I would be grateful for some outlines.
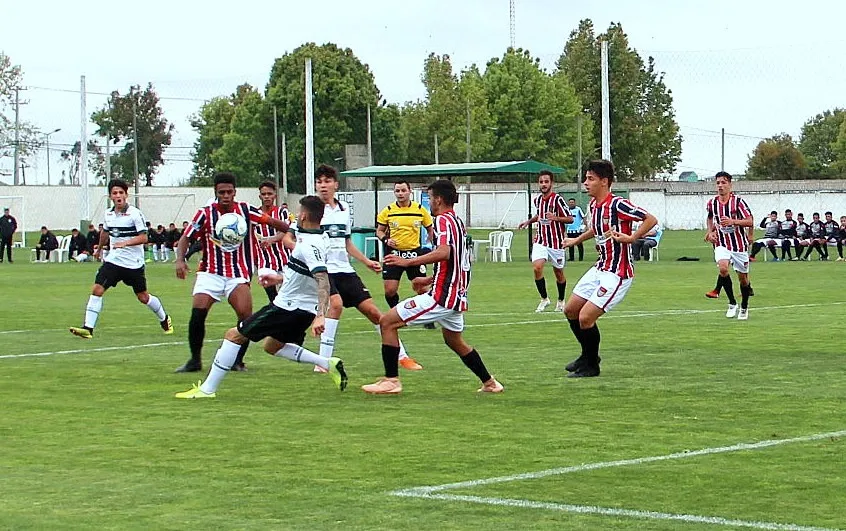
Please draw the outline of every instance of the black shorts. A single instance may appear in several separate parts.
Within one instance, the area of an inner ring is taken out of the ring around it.
[[[273,304],[268,304],[244,320],[239,322],[237,328],[240,334],[246,337],[253,342],[258,342],[267,337],[271,337],[282,343],[290,343],[300,345],[304,342],[306,332],[310,327],[316,315],[300,309],[288,310],[279,307]]]
[[[385,266],[382,273],[383,280],[400,280],[404,271],[409,280],[426,276],[426,270],[425,266],[415,266],[406,268],[393,266]],[[430,250],[423,248],[418,248],[407,251],[403,251],[392,249],[388,249],[389,254],[393,254],[408,259],[417,257],[428,253]]]
[[[577,231],[568,231],[566,234],[567,238],[578,238],[581,234],[581,232]]]
[[[136,269],[131,269],[116,265],[110,262],[105,262],[98,271],[95,278],[95,283],[102,286],[107,289],[115,286],[121,281],[128,286],[132,287],[135,294],[138,294],[147,291],[147,286],[144,266]]]
[[[340,295],[345,308],[357,307],[363,302],[372,298],[369,291],[364,285],[359,276],[355,273],[329,273],[330,289],[330,295]]]

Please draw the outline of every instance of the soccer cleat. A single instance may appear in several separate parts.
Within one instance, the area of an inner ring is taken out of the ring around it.
[[[330,372],[328,370],[321,367],[317,365],[315,365],[313,371],[313,372],[323,374]]]
[[[711,290],[713,291],[706,292],[705,295],[706,298],[715,299],[719,298],[720,294],[715,290]]]
[[[165,319],[159,323],[160,325],[166,335],[171,335],[174,333],[174,329],[173,329],[171,317],[168,314]]]
[[[738,320],[748,320],[748,309],[743,309],[741,308],[737,316]]]
[[[545,311],[546,307],[548,307],[551,303],[551,301],[547,298],[541,300],[537,307],[535,311],[537,313],[541,313]]]
[[[568,374],[567,378],[577,378],[596,377],[600,375],[600,371],[599,366],[594,367],[584,367],[580,368],[576,371]]]
[[[584,356],[579,356],[578,358],[572,361],[565,366],[565,370],[568,372],[575,372],[579,370],[584,361]]]
[[[78,337],[85,339],[93,339],[93,330],[83,327],[70,327],[69,332]]]
[[[179,373],[198,372],[202,370],[202,366],[200,362],[189,359],[186,363],[174,370],[175,373]]]
[[[197,384],[192,385],[192,388],[186,391],[177,393],[175,394],[175,398],[185,399],[206,398],[215,398],[217,393],[206,393],[200,390],[200,385],[203,383],[199,380]]]
[[[329,374],[338,390],[344,391],[348,383],[348,377],[344,368],[343,362],[340,358],[332,357],[328,359],[329,367]]]
[[[844,261],[844,258],[842,257],[838,257],[836,260],[837,262]]]
[[[565,308],[565,301],[561,300],[558,300],[556,304],[555,311],[558,312],[563,312]]]
[[[730,303],[726,312],[726,318],[732,318],[736,317],[738,311],[738,307],[735,303],[734,305],[731,304]]]
[[[399,365],[406,370],[414,371],[418,371],[424,368],[412,358],[406,357],[399,359]]]
[[[504,386],[492,377],[489,381],[484,383],[477,391],[479,393],[502,393],[504,390]]]
[[[374,383],[362,386],[363,391],[369,394],[377,394],[381,395],[392,394],[400,394],[402,391],[402,386],[398,378],[383,378]]]
[[[230,369],[230,371],[235,372],[247,372],[248,370],[245,364],[246,363],[240,362],[242,363],[235,363]]]

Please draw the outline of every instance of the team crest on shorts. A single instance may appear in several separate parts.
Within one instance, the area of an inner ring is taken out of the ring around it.
[[[607,294],[607,289],[601,286],[597,289],[597,296],[602,297]]]
[[[404,308],[407,309],[412,309],[416,308],[416,304],[414,300],[409,300],[404,304]]]

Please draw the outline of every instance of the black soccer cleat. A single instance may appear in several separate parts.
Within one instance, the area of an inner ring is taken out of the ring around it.
[[[186,363],[174,370],[175,373],[183,373],[198,372],[202,370],[201,362],[190,359]]]
[[[599,366],[594,367],[582,367],[575,371],[568,374],[567,378],[576,378],[597,377],[600,375],[600,371]]]

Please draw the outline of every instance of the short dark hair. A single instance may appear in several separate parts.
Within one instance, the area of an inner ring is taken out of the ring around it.
[[[811,215],[814,216],[819,216],[819,213],[817,212],[815,212]]]
[[[829,215],[833,216],[833,213],[831,211],[827,211],[826,213],[825,211],[825,215]]]
[[[732,175],[727,172],[723,171],[720,171],[715,174],[715,180],[721,177],[725,178],[730,182],[732,182]]]
[[[451,206],[458,203],[458,193],[453,182],[445,179],[432,182],[427,188],[428,191],[437,197],[441,198],[446,204]]]
[[[47,227],[48,226],[43,226],[42,225],[41,230],[48,230]]]
[[[75,228],[73,228],[72,230],[72,234],[74,232],[79,232],[79,229]]]
[[[258,189],[261,190],[261,189],[266,187],[270,188],[275,191],[277,190],[277,186],[275,182],[273,181],[266,180],[259,185]]]
[[[797,216],[800,216],[804,218],[804,214],[800,212],[800,213],[797,214]]]
[[[790,213],[792,214],[792,210],[788,208],[788,209],[785,210],[785,214]]]
[[[315,181],[321,177],[329,178],[336,181],[338,180],[338,174],[337,170],[333,167],[325,164],[320,164],[316,170],[315,175]]]
[[[778,215],[778,212],[774,210],[770,212],[770,215],[774,215],[772,214]]]
[[[299,204],[302,206],[310,221],[320,221],[323,215],[325,206],[323,202],[319,197],[312,195],[303,197],[299,200]]]
[[[160,229],[162,229],[163,231],[164,227],[164,226],[160,224],[158,225],[157,226],[157,230]]]
[[[114,187],[118,187],[124,190],[124,192],[128,192],[128,183],[121,179],[113,179],[109,181],[107,188],[110,194]]]
[[[175,228],[175,223],[173,222],[172,222],[168,225],[170,226],[174,226]]]
[[[599,160],[595,160],[588,162],[585,168],[585,174],[589,171],[593,172],[599,177],[608,180],[609,185],[614,182],[614,177],[615,169],[613,163],[610,161],[601,159]]]
[[[396,180],[398,181],[394,181],[393,185],[395,186],[400,185],[406,185],[411,191],[411,186],[409,182],[405,180]]]
[[[215,191],[218,184],[232,184],[233,187],[237,187],[236,178],[234,174],[230,172],[220,172],[214,175],[214,185]]]
[[[572,197],[571,197],[567,199],[569,200],[567,201],[574,201],[575,203],[576,199]]]
[[[539,171],[538,178],[542,176],[546,176],[545,175],[550,177],[551,178],[549,179],[554,181],[555,178],[553,172],[547,169],[546,169]]]

